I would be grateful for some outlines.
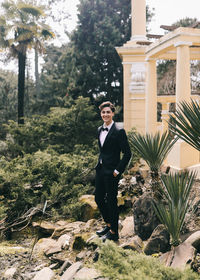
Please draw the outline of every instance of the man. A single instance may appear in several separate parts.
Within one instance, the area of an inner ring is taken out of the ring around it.
[[[126,134],[124,129],[119,129],[113,120],[115,109],[114,105],[109,101],[102,103],[99,107],[101,113],[101,117],[103,121],[103,125],[98,128],[98,140],[100,152],[97,167],[96,165],[95,196],[95,200],[104,220],[107,226],[101,230],[97,231],[97,235],[101,237],[104,242],[107,239],[115,241],[119,240],[118,229],[118,221],[119,217],[118,210],[117,201],[118,183],[121,175],[124,171],[126,166],[131,158],[131,153]],[[121,151],[123,155],[122,159],[120,159]]]

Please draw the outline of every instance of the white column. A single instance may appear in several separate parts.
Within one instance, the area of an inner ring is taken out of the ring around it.
[[[177,47],[177,52],[176,71],[176,102],[178,103],[184,100],[189,102],[190,101],[191,93],[190,71],[190,51],[189,46],[192,44],[190,43],[183,42],[179,42],[175,44],[176,49]]]
[[[139,41],[146,40],[146,1],[144,0],[131,0],[132,6],[132,10],[131,8],[132,14],[132,32],[131,41]]]
[[[147,65],[147,79],[146,98],[146,112],[145,121],[146,127],[145,125],[146,133],[150,133],[154,134],[156,132],[157,128],[157,81],[156,64],[156,60],[148,60]]]

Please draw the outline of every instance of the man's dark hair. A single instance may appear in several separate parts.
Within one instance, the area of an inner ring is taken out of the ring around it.
[[[111,107],[109,108],[113,111],[111,112],[115,112],[115,108],[113,104],[109,101],[105,101],[107,102],[103,102],[99,107],[100,111],[102,111],[102,109],[106,107]]]

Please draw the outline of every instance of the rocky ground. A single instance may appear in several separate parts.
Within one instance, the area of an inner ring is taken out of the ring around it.
[[[0,248],[0,267],[1,279],[21,279],[26,280],[33,279],[37,279],[37,274],[43,270],[45,276],[39,279],[67,279],[69,278],[62,278],[66,269],[73,264],[80,263],[81,267],[85,267],[85,275],[90,275],[92,272],[93,278],[77,278],[80,279],[103,279],[97,271],[90,268],[86,271],[86,267],[91,267],[98,258],[98,253],[96,247],[91,240],[98,240],[99,238],[95,235],[95,231],[103,225],[101,220],[90,219],[88,222],[74,222],[60,221],[56,223],[44,222],[40,225],[40,231],[50,236],[47,238],[42,238],[36,243],[32,253],[32,249],[35,238],[30,238],[20,239],[10,242],[2,242]],[[119,244],[120,245],[124,244],[128,237],[133,236],[133,219],[131,216],[123,220],[121,227],[121,236]],[[44,271],[44,268],[49,268],[54,273],[53,278],[49,276],[49,271]],[[138,249],[142,245],[138,243]]]
[[[81,197],[81,201],[85,203],[85,215],[82,221],[72,222],[63,220],[58,222],[44,221],[41,223],[33,223],[32,227],[14,235],[11,242],[5,241],[0,244],[0,280],[13,279],[22,280],[46,280],[99,279],[104,279],[94,265],[98,258],[98,247],[95,242],[99,239],[95,234],[96,230],[100,229],[103,225],[102,219],[95,219],[97,209],[92,194]],[[120,188],[118,201],[121,212],[120,219],[120,238],[118,245],[126,249],[131,249],[140,252],[144,252],[148,255],[155,254],[162,255],[165,259],[165,253],[170,249],[169,242],[169,237],[166,231],[162,225],[158,225],[152,232],[152,226],[145,223],[145,227],[141,228],[140,220],[144,219],[151,212],[149,209],[149,202],[146,198],[149,187],[140,182],[136,182],[136,178],[129,178],[124,179]],[[184,259],[182,263],[175,258],[174,266],[178,265],[180,266],[189,261],[194,263],[193,268],[200,273],[200,258],[198,253],[200,252],[200,233],[199,228],[200,206],[199,200],[200,190],[200,182],[196,181],[193,191],[192,201],[195,206],[195,211],[188,217],[188,221],[183,239],[184,253]],[[146,231],[145,239],[138,231],[142,232]],[[133,210],[139,215],[133,215]],[[193,261],[195,255],[196,257],[195,264]],[[36,243],[33,250],[32,249],[34,243]],[[134,222],[134,218],[139,220]],[[182,251],[180,246],[179,251]],[[194,233],[191,237],[192,231]]]

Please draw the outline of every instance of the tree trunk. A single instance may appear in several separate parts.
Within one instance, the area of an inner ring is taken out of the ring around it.
[[[25,84],[25,75],[26,57],[26,47],[24,47],[22,51],[19,51],[18,56],[18,124],[24,124],[24,102]]]
[[[39,75],[38,66],[39,68],[38,63],[38,51],[36,47],[35,48],[35,79],[36,93],[36,97],[38,97],[40,93],[40,86]]]

